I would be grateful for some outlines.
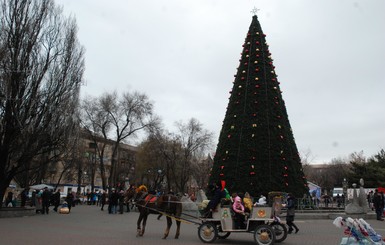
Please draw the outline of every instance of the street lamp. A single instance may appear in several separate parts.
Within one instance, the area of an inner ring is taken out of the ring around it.
[[[346,206],[348,199],[347,194],[348,184],[348,180],[347,182],[346,178],[344,178],[342,183],[343,189],[344,201],[343,199],[344,203],[344,206]]]

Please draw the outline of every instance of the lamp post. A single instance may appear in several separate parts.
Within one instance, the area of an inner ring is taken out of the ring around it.
[[[348,180],[347,182],[346,178],[344,178],[342,183],[343,189],[344,201],[343,199],[344,203],[344,206],[346,206],[348,201],[347,193],[348,185]]]

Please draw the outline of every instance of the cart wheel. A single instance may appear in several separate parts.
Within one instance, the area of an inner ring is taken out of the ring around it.
[[[279,243],[283,241],[287,238],[287,233],[288,231],[286,226],[285,225],[278,222],[275,222],[271,224],[271,226],[273,229],[275,233],[275,242]]]
[[[275,235],[274,231],[271,226],[263,224],[258,226],[257,227],[254,232],[254,240],[257,244],[262,245],[270,245],[274,244],[275,240]]]
[[[205,222],[200,225],[198,229],[198,235],[201,241],[205,243],[211,243],[215,241],[217,237],[218,233],[218,231],[215,225],[209,222]]]
[[[220,232],[218,231],[217,237],[220,239],[225,239],[230,236],[231,232]]]

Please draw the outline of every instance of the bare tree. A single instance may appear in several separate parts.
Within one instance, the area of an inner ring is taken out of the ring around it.
[[[206,156],[199,157],[195,163],[193,163],[192,175],[197,183],[198,187],[204,189],[208,186],[209,174],[211,169],[213,165],[213,160],[210,154]]]
[[[169,147],[163,150],[163,154],[168,163],[167,165],[166,172],[168,176],[168,180],[173,180],[177,191],[181,192],[185,192],[187,188],[186,184],[191,177],[197,162],[199,162],[206,151],[211,146],[212,140],[212,133],[202,127],[204,126],[196,119],[192,118],[185,124],[181,122],[176,123],[178,129],[177,133],[170,134],[169,139],[169,144],[162,144]]]
[[[157,124],[159,119],[153,114],[153,106],[146,95],[138,92],[124,92],[120,98],[116,92],[104,94],[101,98],[101,102],[102,110],[107,113],[111,121],[113,134],[111,134],[114,141],[113,149],[111,159],[111,164],[109,180],[109,187],[114,186],[118,176],[116,168],[118,159],[118,153],[119,145],[130,137],[135,137],[137,133],[146,129],[153,127]]]
[[[103,189],[106,189],[107,185],[106,172],[106,168],[105,164],[104,159],[105,152],[108,140],[108,135],[111,129],[111,119],[108,113],[103,109],[105,101],[104,101],[103,97],[88,97],[83,100],[81,106],[81,117],[82,127],[84,127],[86,136],[90,137],[93,142],[94,149],[99,163],[99,169],[102,182]],[[100,140],[101,137],[104,140]]]
[[[2,0],[0,7],[0,94],[0,198],[2,199],[6,189],[15,175],[29,170],[31,162],[48,153],[62,144],[68,138],[75,124],[74,114],[78,103],[78,98],[84,70],[83,49],[77,41],[77,27],[74,19],[62,17],[62,10],[56,6],[52,0],[30,1],[24,1]]]

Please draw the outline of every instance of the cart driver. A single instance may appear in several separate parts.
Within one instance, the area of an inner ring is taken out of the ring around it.
[[[221,199],[227,197],[224,195],[226,195],[224,191],[221,190],[221,184],[220,182],[216,182],[213,188],[214,192],[213,198],[209,201],[206,211],[209,212],[209,216],[211,216],[213,211],[214,211],[218,204],[220,203]]]

